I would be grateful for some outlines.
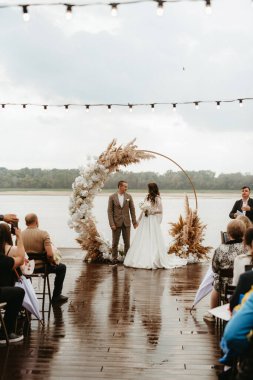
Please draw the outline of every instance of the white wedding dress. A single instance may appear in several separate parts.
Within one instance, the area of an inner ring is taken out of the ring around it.
[[[154,205],[145,198],[145,203],[148,204],[148,216],[142,211],[139,221],[139,225],[132,243],[128,251],[123,264],[128,267],[147,269],[155,269],[162,268],[169,269],[183,266],[187,264],[187,259],[183,259],[173,254],[168,255],[162,234],[160,224],[162,220],[162,204],[160,196],[157,197]]]

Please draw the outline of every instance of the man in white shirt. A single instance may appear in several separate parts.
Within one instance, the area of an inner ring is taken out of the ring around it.
[[[110,226],[112,230],[112,257],[113,263],[117,264],[118,248],[119,240],[122,232],[124,244],[124,253],[126,254],[129,248],[130,244],[130,227],[131,225],[130,214],[134,228],[138,226],[136,219],[134,203],[131,195],[127,193],[128,185],[126,181],[121,180],[118,184],[118,192],[114,193],[109,197],[108,206],[108,217]]]
[[[236,201],[230,213],[229,214],[230,219],[234,219],[239,215],[238,211],[243,214],[246,215],[253,223],[253,200],[250,196],[250,187],[248,186],[243,186],[241,190],[242,192],[242,199]]]

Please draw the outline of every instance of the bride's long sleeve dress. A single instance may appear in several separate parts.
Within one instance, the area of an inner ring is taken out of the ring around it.
[[[146,269],[155,269],[162,268],[169,269],[183,266],[187,264],[187,260],[176,256],[175,254],[168,255],[161,229],[162,213],[163,213],[162,204],[160,196],[157,196],[154,205],[150,202],[149,211],[149,215],[146,217],[143,211],[140,217],[140,221],[133,241],[127,253],[124,263],[125,266],[130,267]]]

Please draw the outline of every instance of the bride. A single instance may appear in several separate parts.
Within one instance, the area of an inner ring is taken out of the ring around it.
[[[132,243],[128,251],[124,261],[125,266],[130,267],[148,269],[153,269],[164,268],[168,269],[183,266],[187,264],[187,259],[178,258],[175,254],[171,255],[168,255],[162,235],[160,224],[162,220],[162,204],[158,187],[156,183],[148,183],[148,194],[140,206],[142,211],[138,221],[139,225]]]

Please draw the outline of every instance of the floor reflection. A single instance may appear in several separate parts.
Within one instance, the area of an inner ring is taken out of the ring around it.
[[[47,324],[43,327],[36,321],[32,321],[30,328],[26,332],[24,341],[19,343],[13,344],[8,347],[2,347],[0,351],[0,356],[1,380],[8,379],[15,379],[24,378],[28,375],[35,376],[39,376],[41,373],[41,378],[45,378],[45,372],[49,377],[50,373],[50,363],[59,349],[60,338],[64,338],[65,334],[63,315],[61,306],[56,306],[52,308],[54,317],[52,324]],[[44,361],[48,362],[46,372],[44,366],[41,371],[41,364]],[[12,366],[14,362],[16,366]]]
[[[134,320],[139,318],[146,332],[147,342],[153,346],[157,346],[161,327],[161,297],[163,296],[164,286],[164,270],[148,271],[150,270],[135,270],[126,268],[126,277],[131,278],[130,285],[130,290],[133,300]]]

